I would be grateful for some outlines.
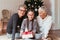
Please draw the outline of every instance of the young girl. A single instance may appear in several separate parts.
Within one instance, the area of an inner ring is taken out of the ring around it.
[[[33,33],[34,36],[36,32],[37,22],[36,24],[36,19],[34,17],[34,12],[31,8],[30,10],[28,10],[27,14],[27,18],[23,20],[21,27],[20,34],[26,31],[28,31]],[[26,30],[26,29],[27,29],[28,30]]]

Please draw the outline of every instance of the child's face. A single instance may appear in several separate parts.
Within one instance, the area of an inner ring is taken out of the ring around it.
[[[32,20],[34,17],[34,13],[35,12],[29,11],[27,15],[29,20]]]

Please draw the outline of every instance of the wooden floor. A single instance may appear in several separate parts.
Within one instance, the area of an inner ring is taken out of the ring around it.
[[[53,39],[56,40],[60,40],[60,30],[53,30],[51,34],[49,35],[52,36]]]

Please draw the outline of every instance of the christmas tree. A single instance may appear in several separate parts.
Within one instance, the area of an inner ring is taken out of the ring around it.
[[[43,6],[43,4],[42,0],[27,0],[23,3],[27,6],[27,11],[29,9],[33,9],[35,12],[35,16],[39,15],[38,14],[38,8],[42,6]]]

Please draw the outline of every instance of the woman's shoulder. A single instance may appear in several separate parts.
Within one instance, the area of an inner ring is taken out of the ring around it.
[[[47,17],[50,19],[52,19],[52,16],[48,15]]]
[[[11,16],[11,17],[16,19],[17,17],[18,19],[18,14],[16,13]]]

